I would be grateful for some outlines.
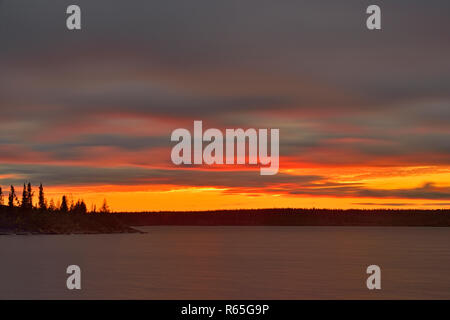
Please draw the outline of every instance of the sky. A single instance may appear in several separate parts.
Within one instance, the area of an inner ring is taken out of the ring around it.
[[[450,196],[450,2],[446,0],[348,1],[236,1],[174,1],[0,0],[0,184],[5,191],[12,184],[20,188],[23,182],[44,183],[47,197],[57,201],[64,194],[99,206],[105,197],[114,211],[190,210],[287,207],[348,208],[450,208]],[[171,132],[177,128],[193,129],[193,120],[202,120],[204,128],[280,128],[280,172],[275,176],[260,176],[258,166],[174,166],[171,161]],[[382,8],[382,31],[366,30],[366,7],[376,3]],[[66,30],[66,7],[75,3],[82,9],[82,31]]]

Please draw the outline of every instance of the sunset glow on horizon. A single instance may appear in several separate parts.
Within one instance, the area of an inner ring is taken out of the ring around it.
[[[89,207],[100,206],[105,198],[113,211],[208,210],[247,208],[417,208],[421,209],[450,208],[450,41],[450,22],[444,10],[414,2],[406,16],[400,3],[386,3],[386,27],[390,31],[370,32],[362,27],[365,3],[329,3],[332,14],[326,16],[318,3],[265,3],[259,6],[238,2],[239,10],[228,2],[216,3],[208,1],[179,5],[176,10],[167,3],[139,3],[132,12],[127,11],[125,2],[112,5],[106,10],[100,2],[80,1],[86,13],[86,29],[71,33],[64,28],[55,28],[66,4],[52,3],[52,10],[33,3],[24,6],[9,0],[0,6],[8,14],[0,18],[0,170],[0,184],[5,195],[13,184],[19,196],[24,182],[44,185],[47,199],[59,203],[63,194],[74,200],[84,199]],[[260,176],[260,165],[174,165],[171,161],[171,132],[178,128],[192,129],[195,120],[202,120],[204,128],[280,129],[280,171],[272,176]],[[427,22],[415,23],[423,10],[427,10]],[[103,17],[92,21],[90,16]]]
[[[427,198],[426,192],[436,192],[449,187],[448,182],[450,178],[450,168],[413,167],[409,168],[390,168],[391,172],[398,172],[385,175],[386,168],[341,168],[341,174],[332,173],[338,168],[288,169],[283,173],[296,177],[301,172],[305,174],[329,173],[329,184],[321,182],[310,184],[300,196],[291,193],[295,187],[290,184],[280,184],[270,187],[270,191],[253,187],[233,187],[222,185],[186,186],[150,184],[134,185],[54,186],[45,188],[47,198],[57,204],[63,195],[67,195],[73,201],[83,199],[91,209],[94,204],[98,209],[106,199],[112,211],[184,211],[205,210],[273,208],[309,208],[372,209],[377,208],[414,209],[440,209],[450,207],[450,202],[441,201]],[[394,195],[378,196],[352,196],[357,191],[363,188],[382,193],[392,191]],[[425,192],[423,198],[418,195],[406,197],[394,196],[399,190],[413,190]],[[258,174],[256,169],[254,173],[256,180]],[[330,187],[330,182],[338,185]],[[349,187],[354,187],[353,191],[349,192]],[[339,188],[346,188],[340,192]],[[227,173],[233,175],[232,171]],[[433,185],[428,183],[434,181]]]

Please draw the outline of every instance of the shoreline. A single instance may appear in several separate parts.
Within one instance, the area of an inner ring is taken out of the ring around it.
[[[91,231],[93,230],[87,231],[67,232],[41,231],[43,232],[37,231],[20,231],[0,229],[0,236],[22,236],[45,235],[98,235],[105,234],[103,235],[112,234],[146,234],[147,232],[139,230],[139,229],[131,227],[127,227],[127,229],[122,231],[101,232]]]
[[[317,209],[270,209],[175,212],[148,212],[134,213],[128,212],[100,214],[84,213],[56,213],[42,212],[35,210],[24,211],[19,209],[9,210],[3,209],[0,213],[0,235],[58,235],[109,234],[144,233],[137,228],[147,226],[300,226],[385,227],[450,227],[450,210],[339,210]]]
[[[7,230],[0,230],[0,237],[5,236],[29,236],[52,235],[92,235],[137,234],[148,234],[148,232],[140,230],[139,227],[200,227],[205,228],[212,227],[210,228],[219,227],[245,227],[250,229],[260,227],[279,227],[292,228],[296,227],[299,228],[303,227],[310,228],[324,228],[328,227],[347,228],[431,228],[436,229],[449,228],[449,226],[440,226],[418,225],[210,225],[176,224],[164,224],[158,225],[155,224],[151,225],[142,225],[135,227],[131,227],[124,231],[98,232],[94,231],[66,232],[40,232],[28,231],[30,232]]]

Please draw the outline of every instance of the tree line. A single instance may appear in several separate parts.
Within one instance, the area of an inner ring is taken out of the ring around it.
[[[17,208],[25,211],[36,210],[43,212],[50,212],[73,213],[83,214],[88,213],[109,213],[110,210],[105,199],[99,211],[94,204],[90,211],[89,211],[84,200],[80,199],[75,202],[73,200],[69,202],[69,198],[65,195],[62,196],[60,204],[56,205],[52,198],[49,203],[45,197],[44,188],[41,182],[39,186],[38,197],[36,206],[33,203],[33,198],[35,194],[33,190],[30,181],[27,185],[24,182],[21,200],[20,200],[16,193],[15,187],[11,184],[7,203],[6,205],[3,192],[1,185],[0,188],[0,206],[6,206],[11,209]]]

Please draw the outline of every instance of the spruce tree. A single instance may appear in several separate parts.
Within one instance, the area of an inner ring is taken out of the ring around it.
[[[22,196],[22,200],[21,205],[22,209],[26,209],[28,204],[28,195],[26,185],[24,182]]]
[[[50,212],[53,212],[57,210],[54,202],[53,197],[50,201],[50,203],[48,209]]]
[[[108,204],[107,206],[107,202],[105,198],[102,206],[99,211],[101,213],[110,213],[110,210]]]
[[[31,184],[29,181],[27,188],[27,206],[26,204],[27,209],[32,209],[33,207],[33,199],[34,193],[33,193]]]
[[[60,207],[60,211],[64,213],[67,213],[69,209],[68,206],[67,201],[67,197],[64,195],[62,198],[61,206]]]
[[[84,213],[83,214],[87,213],[88,209],[87,211],[87,206],[85,202],[83,201],[85,200],[81,200],[80,204],[79,208],[80,206],[80,213]]]
[[[84,201],[85,200],[78,200],[71,211],[72,212],[76,214],[83,214],[87,213],[87,207]]]
[[[45,211],[47,208],[44,193],[42,182],[39,187],[39,208],[40,210]]]
[[[14,186],[11,185],[10,193],[8,199],[8,205],[11,209],[12,208],[15,206],[14,203],[17,198],[16,193],[15,195],[15,190]]]

